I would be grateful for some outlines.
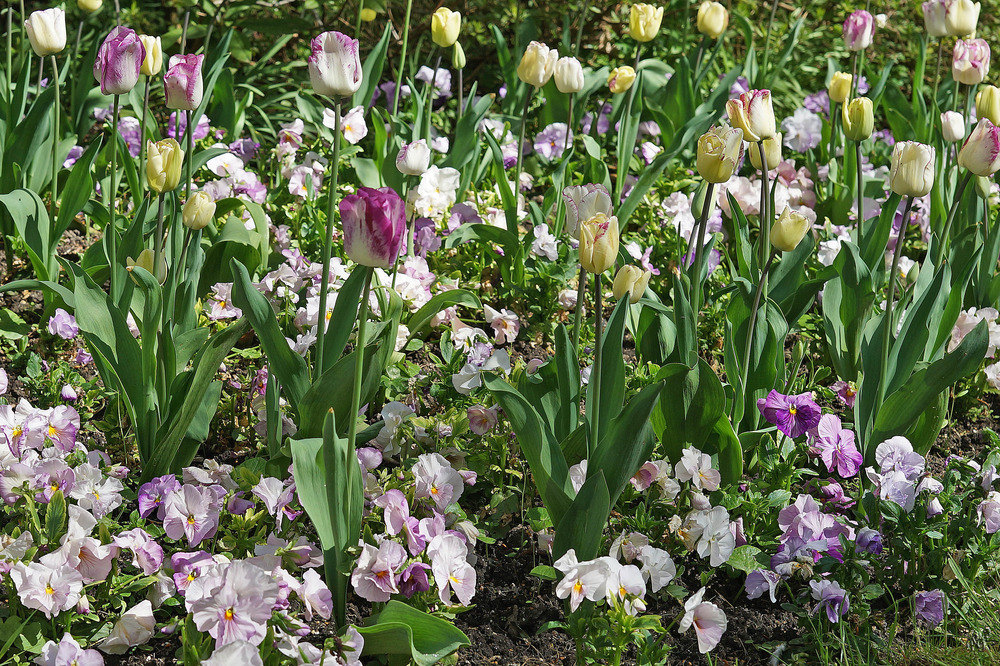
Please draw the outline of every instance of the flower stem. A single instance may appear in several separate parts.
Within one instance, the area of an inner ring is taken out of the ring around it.
[[[908,197],[906,203],[900,228],[896,240],[888,282],[886,304],[884,314],[884,324],[879,382],[875,406],[876,414],[882,403],[887,389],[887,369],[892,329],[892,306],[897,278],[898,267],[904,241],[906,228],[911,208],[913,204],[913,197]]]
[[[350,451],[354,449],[356,440],[358,413],[360,409],[361,392],[363,379],[365,339],[368,315],[368,305],[370,294],[373,269],[369,267],[358,267],[365,272],[365,277],[363,293],[359,312],[357,342],[355,349],[356,356],[351,408],[349,416],[348,447]]]
[[[431,137],[433,105],[435,88],[437,76],[442,58],[440,54],[437,57],[434,69],[430,79],[425,88],[427,99],[426,132],[424,136],[425,140],[430,144]]]
[[[464,110],[464,84],[463,75],[464,69],[458,69],[458,115],[456,119],[456,123],[462,117]]]
[[[516,209],[519,209],[521,173],[523,158],[523,151],[527,119],[528,112],[533,92],[533,88],[529,86],[526,94],[521,116],[521,125],[519,131],[516,165],[514,176],[513,191]]]
[[[863,205],[863,185],[862,154],[860,141],[854,141],[857,176],[857,221],[860,234],[861,225],[865,220]]]
[[[943,40],[939,36],[938,40],[937,65],[932,100],[936,108],[938,101],[938,91],[941,75],[943,44]]]
[[[707,219],[711,206],[712,198],[714,194],[715,184],[710,182],[708,185],[698,223],[694,250],[695,254],[691,269],[690,280],[692,287],[692,295],[691,304],[694,315],[694,321],[695,331],[697,331],[697,324],[701,303],[702,281],[702,271],[704,259],[704,245],[707,226]]]
[[[323,272],[321,279],[319,308],[317,324],[316,359],[316,376],[321,375],[325,368],[324,360],[324,344],[327,325],[327,294],[329,286],[329,276],[335,218],[339,169],[341,126],[342,121],[341,116],[342,103],[338,97],[334,102],[335,122],[333,145],[333,158],[331,162],[331,179],[328,192],[327,223],[323,249]]]
[[[593,370],[591,374],[590,381],[593,386],[593,405],[590,405],[591,411],[591,435],[588,441],[587,454],[588,460],[591,453],[598,444],[598,439],[600,431],[600,418],[602,355],[603,329],[603,315],[601,285],[601,274],[597,273],[595,277],[595,360]]]
[[[401,88],[405,68],[412,4],[412,0],[407,0],[403,29],[399,64],[392,107],[392,112],[393,116],[397,115]]]
[[[750,357],[761,297],[766,285],[768,275],[774,259],[776,255],[776,251],[771,251],[762,272],[761,278],[756,287],[754,299],[750,314],[746,343],[744,349],[743,362],[740,368],[740,384],[739,389],[742,393],[744,402],[746,397],[746,386],[748,379],[749,371]],[[736,404],[734,399],[734,410]]]
[[[967,172],[959,184],[957,189],[943,229],[938,244],[936,245],[934,258],[935,264],[939,264],[944,256],[944,249],[949,239],[950,231],[963,195],[973,175],[971,172]],[[905,229],[906,219],[906,215],[904,215],[903,224]],[[909,211],[909,202],[906,210]],[[902,230],[900,233],[902,238]]]
[[[761,169],[761,190],[760,213],[760,234],[759,239],[760,243],[759,258],[762,265],[766,260],[770,247],[769,234],[774,212],[770,211],[769,188],[769,180],[768,176],[769,166],[767,162],[766,154],[763,139],[757,143],[760,157]]]
[[[50,221],[54,223],[57,210],[58,188],[58,177],[60,166],[58,159],[58,154],[60,135],[60,114],[61,110],[59,72],[56,56],[52,54],[51,59],[54,89],[53,124],[52,165],[51,204]]]
[[[158,195],[157,214],[157,219],[156,230],[154,240],[154,260],[153,264],[154,270],[154,277],[160,265],[161,257],[163,253],[164,233],[164,213],[165,197],[162,193]]]
[[[146,138],[145,131],[146,121],[149,105],[149,98],[151,82],[151,77],[147,76],[145,78],[142,114],[140,125],[140,139],[139,170],[140,189],[145,188],[145,178],[146,174],[145,163],[145,154]]]
[[[575,311],[573,333],[573,342],[576,358],[580,359],[580,341],[582,314],[586,292],[587,272],[581,265],[578,283],[577,299],[575,307]]]
[[[757,87],[762,87],[762,82],[767,72],[770,53],[769,48],[772,30],[776,15],[778,4],[778,0],[773,0],[769,19],[766,32],[764,51],[764,57],[763,64],[758,73],[758,78]]]
[[[117,302],[118,291],[117,268],[118,268],[115,211],[117,188],[117,167],[119,95],[114,95],[112,109],[111,159],[110,168],[110,179],[108,195],[109,222],[104,236],[107,249],[109,262],[111,291],[114,301]]]
[[[185,140],[187,153],[185,157],[185,202],[189,199],[190,195],[192,175],[193,147],[193,129],[192,125],[193,119],[191,111],[185,111],[186,123],[185,131],[186,141]]]

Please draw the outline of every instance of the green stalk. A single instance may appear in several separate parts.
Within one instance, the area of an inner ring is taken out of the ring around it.
[[[164,235],[164,217],[165,195],[161,193],[158,197],[156,233],[154,240],[154,277],[160,263],[161,257],[163,253]]]
[[[858,223],[859,232],[860,234],[861,224],[865,221],[863,207],[863,180],[861,142],[855,140],[855,150],[857,177],[857,191]]]
[[[777,252],[772,250],[764,267],[761,278],[757,285],[752,308],[750,314],[747,337],[743,358],[743,362],[740,369],[740,384],[739,389],[743,395],[743,400],[745,400],[746,394],[746,385],[748,380],[750,356],[760,301],[765,287],[770,269],[776,256]]]
[[[760,226],[760,234],[759,239],[760,243],[759,256],[760,260],[763,264],[770,248],[769,236],[773,213],[770,209],[768,166],[763,139],[757,143],[760,157],[761,169],[761,179]]]
[[[119,95],[113,95],[112,118],[110,180],[108,196],[109,224],[104,236],[108,252],[111,290],[113,300],[117,303],[118,293],[117,267],[118,269],[115,211],[117,188],[117,164]]]
[[[147,139],[145,134],[146,118],[149,106],[149,98],[151,82],[151,76],[145,77],[142,116],[140,123],[140,141],[139,170],[140,189],[144,189],[146,173],[145,164],[145,148]]]
[[[186,123],[185,132],[187,153],[185,156],[185,202],[189,199],[191,186],[192,172],[193,148],[193,131],[192,122],[193,120],[191,111],[185,111]]]
[[[603,321],[601,283],[601,274],[597,273],[595,277],[595,360],[590,382],[593,386],[593,405],[590,405],[591,411],[591,434],[588,440],[587,454],[588,460],[591,452],[598,444],[600,421],[601,383],[602,361]]]
[[[329,275],[337,198],[341,135],[341,115],[342,103],[339,98],[334,101],[334,109],[336,118],[335,123],[333,145],[333,158],[331,164],[331,180],[328,194],[327,225],[323,249],[323,272],[321,280],[316,349],[316,376],[321,375],[325,367],[324,362],[324,345],[327,323],[326,319],[327,309],[327,294],[329,286]]]
[[[694,327],[696,332],[701,303],[702,279],[702,271],[704,259],[704,243],[707,226],[707,218],[710,210],[715,187],[715,182],[709,182],[696,230],[695,252],[690,279],[692,287],[692,295],[691,304],[694,314]]]
[[[424,87],[427,98],[426,119],[426,132],[424,136],[425,140],[430,143],[431,136],[434,93],[437,76],[437,71],[439,70],[442,56],[438,55],[434,69],[431,76],[431,80]]]
[[[940,264],[943,254],[945,246],[948,242],[950,231],[963,195],[965,190],[973,175],[971,172],[967,172],[963,179],[961,180],[957,189],[942,232],[940,240],[935,249],[934,264]],[[907,211],[909,211],[909,202],[907,205]],[[905,214],[903,224],[906,224]]]
[[[410,22],[411,11],[412,7],[412,0],[407,0],[403,29],[399,66],[397,76],[392,109],[392,115],[395,116],[398,111],[401,85],[404,77]]]
[[[758,78],[757,87],[760,87],[760,83],[764,80],[768,67],[770,53],[769,48],[772,30],[776,15],[778,4],[778,0],[773,0],[769,19],[766,32],[763,63],[758,73]]]
[[[360,409],[361,391],[363,379],[365,338],[367,326],[368,312],[368,307],[373,269],[369,267],[359,267],[366,272],[362,299],[360,305],[357,343],[355,349],[356,357],[352,398],[352,405],[349,417],[348,450],[354,450],[357,432],[357,416]]]
[[[938,41],[939,43],[937,55],[937,66],[933,94],[933,102],[936,109],[938,102],[938,89],[941,76],[943,45],[943,40],[939,36]]]
[[[580,342],[582,313],[584,305],[586,291],[587,271],[581,267],[578,282],[577,301],[576,301],[573,332],[573,343],[577,359],[580,359]]]
[[[882,344],[880,374],[875,408],[877,412],[883,401],[887,390],[887,369],[890,346],[890,341],[893,328],[892,306],[897,278],[898,265],[904,242],[906,228],[911,208],[913,204],[913,197],[908,197],[904,210],[901,226],[897,238],[890,272],[888,278],[888,287],[884,317],[884,326]]]
[[[523,158],[523,150],[528,112],[533,92],[533,87],[529,85],[522,110],[521,119],[521,125],[519,131],[518,148],[515,172],[514,177],[514,193],[515,207],[519,209],[521,173]]]
[[[634,143],[625,150],[621,142],[623,133],[618,133],[618,156],[623,160],[624,164],[619,163],[615,183],[613,205],[617,207],[620,202],[628,170],[628,166],[634,149]],[[639,63],[641,54],[641,44],[637,44],[633,68],[636,77],[628,92],[628,98],[622,118],[622,123],[631,116],[636,90],[640,83]],[[595,116],[595,124],[597,119]]]
[[[51,204],[50,220],[54,223],[56,217],[58,193],[58,175],[60,167],[58,160],[58,152],[60,135],[60,90],[59,71],[56,56],[52,54],[51,59],[53,74],[54,96],[53,121],[52,167]]]
[[[464,112],[464,83],[463,76],[464,68],[458,70],[458,115],[456,121],[461,118]]]

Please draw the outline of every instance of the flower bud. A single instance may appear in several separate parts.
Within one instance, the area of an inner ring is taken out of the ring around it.
[[[978,123],[969,136],[958,155],[958,164],[978,176],[992,176],[1000,167],[1000,130],[988,118],[982,118]]]
[[[889,179],[890,190],[902,196],[920,197],[929,193],[933,185],[935,154],[934,148],[928,145],[912,141],[904,141],[895,143],[892,151]]]
[[[175,55],[170,58],[168,70],[164,77],[164,90],[167,108],[192,111],[196,109],[201,104],[203,97],[203,87],[202,66],[204,55],[189,54],[187,55]]]
[[[976,97],[976,107],[977,117],[982,118],[988,118],[996,125],[1000,125],[1000,89],[992,85],[985,85],[980,87]]]
[[[339,205],[344,237],[344,251],[354,262],[366,266],[386,269],[392,267],[398,256],[406,231],[405,202],[395,191],[388,187],[376,189],[361,186],[356,194],[344,196]]]
[[[377,13],[374,9],[367,7],[362,8],[360,13],[360,17],[363,22],[369,23],[375,20]]]
[[[431,32],[433,42],[440,47],[445,48],[452,46],[457,40],[459,35],[461,24],[461,15],[458,11],[453,11],[445,7],[440,7],[433,13],[431,21]]]
[[[181,175],[184,154],[178,142],[171,137],[157,142],[147,142],[146,165],[146,171],[149,188],[160,194],[172,191],[178,186]]]
[[[925,29],[930,37],[942,37],[948,35],[948,28],[946,18],[948,0],[928,0],[922,3],[922,7]]]
[[[618,255],[619,243],[619,227],[617,217],[613,216],[608,217],[602,213],[598,213],[593,217],[584,221],[580,224],[579,249],[580,263],[584,270],[596,274],[601,274],[614,265]]]
[[[835,72],[828,87],[828,92],[831,102],[841,104],[845,103],[850,94],[853,78],[851,74],[843,72]]]
[[[431,156],[431,152],[425,139],[420,139],[407,144],[403,144],[398,153],[396,159],[396,166],[399,171],[406,175],[421,175],[429,168]]]
[[[32,12],[24,24],[31,47],[37,56],[42,57],[56,54],[62,51],[66,45],[65,11],[59,7]]]
[[[992,194],[992,188],[993,182],[991,177],[977,176],[974,179],[976,189],[979,196],[988,201]]]
[[[624,265],[618,272],[613,283],[613,294],[615,299],[619,300],[628,295],[630,303],[635,304],[640,300],[644,293],[651,276],[651,271],[645,271],[633,265]]]
[[[453,47],[452,58],[453,69],[460,70],[464,69],[467,63],[466,55],[460,42],[456,41]]]
[[[989,70],[991,51],[988,43],[983,39],[957,40],[954,48],[952,74],[955,81],[968,85],[975,85],[981,83],[985,78]]]
[[[311,54],[308,59],[308,66],[311,84],[316,93],[333,97],[350,97],[360,88],[362,80],[362,68],[360,60],[358,41],[336,31],[328,31],[316,36],[311,43]]]
[[[796,248],[808,231],[811,225],[808,219],[797,212],[792,212],[787,205],[772,227],[770,233],[770,240],[773,246],[782,252],[790,252]]]
[[[866,49],[871,45],[874,31],[874,18],[868,11],[862,10],[856,10],[848,16],[843,25],[843,35],[845,43],[849,51],[856,52]]]
[[[552,76],[558,57],[557,51],[540,42],[531,41],[525,51],[516,70],[520,80],[536,88],[542,88]]]
[[[101,7],[103,3],[103,0],[77,0],[77,5],[80,10],[90,13],[97,12]]]
[[[781,160],[781,154],[782,134],[778,132],[775,136],[763,141],[766,159],[769,171],[775,169]],[[760,157],[760,152],[757,143],[752,143],[748,145],[750,161],[753,167],[759,171],[762,169]]]
[[[142,268],[154,276],[154,277],[161,285],[165,282],[167,274],[167,266],[164,255],[161,252],[159,265],[154,272],[155,252],[151,249],[144,249],[140,253],[137,259],[133,260],[130,256],[126,258],[126,270],[130,271],[136,267]]]
[[[953,111],[946,111],[941,114],[942,135],[945,141],[950,142],[956,142],[964,140],[965,136],[965,130],[964,117],[960,113]]]
[[[861,141],[870,137],[874,129],[873,103],[868,97],[859,97],[852,100],[842,108],[842,122],[847,138],[854,141]]]
[[[981,8],[980,3],[969,0],[948,0],[945,2],[946,10],[945,18],[948,34],[959,37],[975,34]]]
[[[631,87],[635,80],[636,76],[635,70],[631,66],[625,65],[614,68],[611,72],[608,78],[608,85],[611,92],[617,94],[625,92]]]
[[[730,121],[734,127],[742,129],[744,141],[755,142],[775,136],[776,128],[770,90],[751,90],[727,102],[727,109]]]
[[[733,128],[727,125],[713,127],[700,137],[697,146],[697,156],[696,163],[699,174],[707,181],[713,183],[720,183],[727,182],[731,177],[742,156],[743,144],[743,132],[738,128]]]
[[[145,50],[145,56],[140,69],[140,73],[146,76],[153,76],[158,75],[162,68],[163,56],[161,40],[160,36],[140,35],[139,38]]]
[[[101,93],[105,95],[120,95],[128,93],[137,83],[141,66],[145,58],[145,50],[136,33],[131,29],[119,26],[112,30],[99,48],[93,69],[94,76],[100,85]]]
[[[585,80],[582,66],[576,58],[567,56],[559,59],[555,66],[553,75],[557,89],[564,94],[571,94],[580,92],[583,88],[585,84]]]
[[[711,39],[718,39],[724,33],[728,26],[729,20],[729,12],[721,3],[710,0],[704,0],[699,7],[697,15],[697,29],[701,34],[706,36]]]
[[[198,191],[191,194],[190,198],[185,203],[182,210],[182,217],[184,226],[195,231],[200,230],[207,226],[214,218],[216,210],[216,203],[209,194],[203,191]]]
[[[655,38],[659,30],[663,15],[664,8],[642,3],[632,5],[630,12],[629,33],[632,38],[640,42],[648,42]]]

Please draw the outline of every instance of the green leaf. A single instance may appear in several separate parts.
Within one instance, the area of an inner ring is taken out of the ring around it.
[[[465,289],[453,289],[435,295],[409,318],[407,325],[410,331],[410,338],[415,337],[429,326],[434,316],[444,309],[455,306],[465,306],[479,310],[483,307],[480,298],[473,293]]]
[[[762,554],[761,549],[748,544],[746,544],[736,548],[727,561],[728,565],[737,570],[747,574],[762,567],[758,557]]]
[[[431,666],[462,647],[470,644],[468,637],[451,623],[423,612],[407,604],[391,599],[379,614],[370,619],[358,630],[364,638],[363,655],[374,656],[400,655],[411,660],[418,666]]]
[[[48,544],[58,544],[60,539],[65,532],[67,525],[67,508],[65,496],[62,490],[56,490],[53,494],[47,506],[45,520],[45,535]]]
[[[603,530],[610,515],[612,504],[603,470],[595,466],[595,470],[591,473],[588,467],[588,477],[570,507],[556,525],[556,529],[552,553],[554,560],[560,558],[570,549],[574,549],[580,562],[597,558],[601,546]]]
[[[592,421],[594,404],[593,395],[594,388],[599,380],[601,386],[599,431],[597,435],[597,442],[602,441],[610,423],[621,412],[625,393],[625,367],[622,349],[625,321],[629,303],[629,299],[620,299],[615,307],[608,321],[602,342],[602,360],[601,375],[588,384],[586,410],[588,421]]]
[[[679,460],[683,448],[694,446],[700,449],[704,441],[714,429],[717,421],[725,414],[726,396],[721,382],[712,368],[707,362],[699,358],[697,366],[692,368],[682,363],[673,363],[662,367],[656,376],[656,380],[665,382],[658,407],[665,424],[662,435],[665,455],[673,462]]]
[[[345,348],[357,321],[357,317],[368,268],[360,267],[351,272],[337,293],[337,300],[331,313],[324,341],[324,367],[320,371],[320,375],[342,357]]]

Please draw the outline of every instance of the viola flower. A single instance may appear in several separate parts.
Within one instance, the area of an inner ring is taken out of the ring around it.
[[[866,553],[874,555],[880,555],[884,549],[882,535],[876,530],[866,526],[858,531],[855,543],[855,551],[858,553]]]
[[[125,489],[121,481],[112,477],[107,477],[96,467],[87,462],[75,468],[75,483],[69,495],[76,500],[81,508],[92,512],[97,519],[101,519],[122,504],[121,490]]]
[[[395,541],[385,540],[377,547],[370,544],[365,544],[351,577],[351,582],[357,594],[368,601],[377,602],[388,602],[392,594],[399,593],[397,573],[407,559],[405,549]]]
[[[172,577],[178,593],[184,596],[189,586],[201,575],[202,571],[218,563],[212,555],[204,551],[182,552],[174,553],[171,557],[171,567],[174,573]]]
[[[427,572],[431,570],[431,566],[421,562],[415,562],[410,563],[400,576],[399,588],[401,594],[407,598],[412,598],[415,594],[428,591],[430,588]]]
[[[679,633],[685,633],[690,627],[694,626],[698,642],[699,650],[703,655],[715,648],[721,639],[728,626],[726,614],[714,603],[702,601],[707,588],[703,587],[688,599],[684,605],[685,612],[679,624]]]
[[[166,497],[163,524],[164,531],[169,538],[177,540],[185,536],[190,546],[197,546],[201,541],[214,535],[218,527],[220,510],[220,497],[209,487],[203,487],[186,484]]]
[[[267,626],[278,598],[279,589],[277,584],[268,572],[247,561],[237,561],[227,566],[221,576],[202,576],[189,586],[186,603],[197,628],[208,633],[215,639],[218,646],[242,640],[258,646],[267,634]]]
[[[758,399],[758,408],[766,421],[777,426],[777,429],[790,438],[796,438],[818,425],[821,413],[819,406],[814,401],[811,392],[795,395],[783,395],[772,389],[766,398]]]
[[[303,575],[303,582],[301,586],[296,592],[303,603],[306,620],[311,620],[314,612],[324,619],[329,619],[333,610],[333,599],[331,591],[314,569],[309,569]]]
[[[811,612],[814,614],[821,609],[825,609],[828,618],[831,623],[836,623],[849,612],[850,604],[848,594],[836,581],[828,579],[818,581],[810,581],[810,586],[812,590],[812,598],[818,602]]]
[[[469,420],[470,430],[475,434],[481,436],[491,431],[496,427],[498,420],[496,406],[488,408],[480,405],[467,408],[467,416]]]
[[[726,562],[732,554],[735,548],[735,537],[730,528],[729,512],[723,507],[714,507],[702,516],[702,533],[696,547],[699,557],[710,557],[710,566],[717,567]]]
[[[76,438],[80,425],[80,417],[78,413],[72,406],[60,405],[49,411],[47,422],[44,433],[57,449],[66,453],[72,452],[76,447]]]
[[[667,585],[676,575],[676,567],[668,552],[662,549],[647,545],[639,549],[638,559],[642,565],[641,572],[644,579],[649,583],[651,592],[655,593]]]
[[[104,659],[98,651],[93,649],[83,649],[68,631],[58,643],[51,640],[42,646],[41,652],[34,662],[39,666],[104,666]]]
[[[854,383],[838,380],[831,385],[830,387],[836,394],[841,403],[849,409],[853,409],[855,402],[857,393],[857,389]]]
[[[155,510],[157,520],[163,521],[165,510],[164,502],[167,496],[180,489],[181,485],[173,474],[169,474],[152,479],[140,487],[137,498],[140,516],[145,518],[150,516]]]
[[[769,595],[772,603],[776,603],[776,592],[778,583],[781,581],[781,576],[772,570],[764,569],[756,569],[748,574],[745,584],[745,589],[748,599],[756,599],[762,596],[766,590]]]
[[[127,610],[115,624],[110,635],[100,642],[100,649],[109,654],[125,654],[130,648],[147,643],[152,636],[155,626],[152,604],[149,600],[145,600]]]
[[[719,471],[712,468],[711,456],[703,453],[693,447],[683,449],[681,458],[675,467],[675,476],[679,482],[691,481],[693,487],[699,490],[715,491],[719,488],[721,481],[721,476]]]
[[[896,471],[902,472],[906,479],[915,482],[924,471],[925,467],[925,459],[920,454],[916,453],[908,439],[902,436],[896,436],[879,444],[876,449],[875,458],[881,472]]]
[[[634,616],[646,609],[646,605],[643,599],[646,591],[645,581],[641,572],[637,566],[629,564],[624,566],[612,566],[606,581],[606,597],[611,604],[612,600],[618,604],[630,615]]]
[[[437,453],[420,454],[417,462],[412,468],[415,484],[414,498],[430,498],[439,510],[443,511],[451,504],[459,500],[464,490],[464,479],[450,464],[444,457]]]
[[[76,321],[75,317],[62,308],[56,308],[55,312],[50,318],[48,322],[48,329],[49,333],[67,340],[75,338],[79,332],[79,328]]]
[[[520,322],[516,313],[506,309],[496,310],[487,304],[484,304],[484,310],[487,322],[494,331],[495,335],[494,340],[495,344],[503,344],[513,342],[517,337],[520,327]]]
[[[633,531],[627,534],[620,534],[613,542],[609,552],[609,556],[616,559],[623,558],[626,563],[630,563],[637,558],[643,548],[649,546],[650,541],[648,537],[641,533]]]
[[[399,489],[391,489],[374,501],[375,506],[384,507],[384,521],[386,528],[386,532],[391,535],[395,535],[402,531],[408,519],[411,519],[408,502],[404,494]]]
[[[446,533],[435,537],[427,547],[427,553],[431,560],[431,567],[442,603],[451,604],[451,592],[455,593],[461,605],[468,605],[475,593],[476,571],[466,560],[468,554],[467,547],[460,538],[452,534]]]
[[[584,599],[595,601],[603,599],[607,590],[607,581],[609,570],[604,558],[582,562],[577,561],[574,549],[569,549],[561,558],[554,563],[554,567],[563,573],[564,577],[556,587],[556,594],[558,598],[563,599],[570,598],[570,609],[575,612]]]
[[[538,257],[544,257],[550,261],[554,261],[558,259],[558,242],[556,236],[549,232],[548,224],[542,223],[534,226],[532,230],[534,238],[531,247],[531,253]]]
[[[945,596],[943,591],[938,589],[927,591],[920,591],[916,593],[914,598],[915,612],[917,619],[932,626],[937,626],[944,620],[944,612]]]
[[[239,640],[215,648],[210,657],[201,662],[203,666],[231,666],[235,664],[246,666],[264,666],[258,647],[250,642]],[[316,659],[305,663],[320,663],[323,655],[319,654]],[[290,654],[296,658],[300,656],[300,650],[296,649]],[[332,664],[336,662],[331,660]]]
[[[821,417],[815,431],[810,431],[813,441],[810,451],[821,458],[829,472],[836,471],[842,478],[850,478],[857,475],[864,458],[856,446],[854,432],[841,427],[841,420],[833,414],[826,414]]]
[[[22,604],[27,608],[41,611],[49,620],[61,612],[73,608],[80,599],[84,583],[82,575],[73,568],[65,566],[50,567],[40,562],[26,563],[19,562],[13,566],[9,574]]]
[[[558,122],[547,125],[535,138],[533,144],[535,152],[549,162],[559,159],[568,145],[572,142],[572,133],[565,123]]]
[[[144,574],[151,575],[160,569],[164,556],[162,547],[142,528],[136,528],[123,532],[114,538],[114,545],[131,551],[133,555],[132,564],[142,570]]]
[[[977,506],[977,514],[980,520],[984,525],[987,534],[993,534],[1000,531],[1000,492],[993,491]]]

